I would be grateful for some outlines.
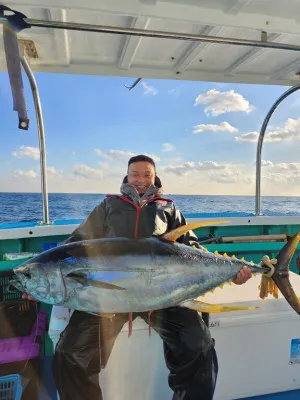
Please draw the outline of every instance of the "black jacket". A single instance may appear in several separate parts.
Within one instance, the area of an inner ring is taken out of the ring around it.
[[[185,219],[181,212],[176,207],[171,199],[167,199],[160,196],[160,189],[152,185],[142,197],[139,196],[134,187],[126,183],[121,186],[121,191],[122,195],[108,195],[75,230],[67,240],[66,242],[107,237],[116,237],[139,238],[155,236],[161,235],[186,223]],[[192,246],[201,247],[198,243],[196,235],[191,230],[176,241]]]

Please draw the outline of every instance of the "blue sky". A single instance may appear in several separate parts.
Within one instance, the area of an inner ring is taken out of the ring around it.
[[[121,180],[125,173],[128,157],[133,154],[146,153],[155,156],[158,173],[162,178],[166,193],[216,194],[238,194],[253,195],[255,191],[255,164],[257,135],[266,113],[277,97],[285,91],[287,87],[156,80],[143,80],[130,92],[123,86],[134,82],[131,78],[100,77],[57,74],[36,74],[43,108],[47,150],[48,180],[49,192],[118,192]],[[12,100],[7,72],[0,74],[0,165],[2,173],[0,179],[1,191],[40,191],[38,138],[32,98],[26,78],[24,80],[27,105],[31,122],[29,131],[19,131],[17,115],[12,108]],[[263,147],[263,170],[262,195],[300,195],[299,139],[300,135],[300,103],[298,94],[294,94],[281,105],[271,120],[269,131]]]

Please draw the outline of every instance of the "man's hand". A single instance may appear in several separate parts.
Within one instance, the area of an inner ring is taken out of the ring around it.
[[[23,299],[24,299],[35,301],[39,301],[33,297],[28,295],[29,294],[23,293],[22,298]]]
[[[246,282],[252,277],[252,273],[249,267],[244,266],[243,268],[238,274],[236,278],[232,280],[232,282],[238,285],[244,284]]]

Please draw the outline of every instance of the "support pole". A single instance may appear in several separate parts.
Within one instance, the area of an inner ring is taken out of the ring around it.
[[[47,184],[46,154],[45,145],[45,141],[44,126],[40,99],[38,89],[35,78],[28,62],[25,56],[21,56],[20,60],[26,74],[29,80],[31,88],[35,106],[36,115],[39,141],[40,157],[41,185],[42,197],[43,219],[42,224],[50,224],[49,215]]]

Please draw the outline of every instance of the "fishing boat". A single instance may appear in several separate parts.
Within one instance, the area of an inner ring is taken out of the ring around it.
[[[26,259],[60,243],[82,222],[74,219],[53,220],[49,214],[46,166],[46,147],[47,129],[44,125],[40,97],[34,74],[50,72],[61,74],[79,74],[123,77],[128,79],[128,96],[141,79],[168,79],[180,81],[198,81],[287,86],[287,91],[270,105],[268,114],[262,122],[257,145],[255,202],[252,213],[226,213],[225,217],[231,221],[225,225],[217,224],[194,231],[209,250],[236,256],[259,262],[265,254],[273,258],[290,236],[300,231],[300,216],[265,215],[261,212],[261,185],[262,147],[266,130],[274,112],[289,95],[300,89],[300,29],[298,1],[216,0],[134,0],[112,1],[98,0],[73,1],[16,0],[0,2],[0,21],[3,26],[0,30],[0,70],[9,72],[15,96],[15,108],[19,118],[16,122],[25,134],[32,124],[37,123],[40,148],[41,190],[43,213],[43,221],[10,223],[0,225],[0,277],[5,284],[9,272]],[[259,311],[235,312],[224,315],[215,314],[210,316],[210,328],[216,343],[219,360],[219,374],[214,400],[248,399],[263,400],[300,399],[300,320],[281,297],[262,301],[258,297],[259,278],[253,278],[246,285],[218,290],[206,296],[208,302],[259,304]],[[154,333],[149,340],[146,325],[136,322],[132,337],[128,339],[125,327],[117,341],[108,365],[101,378],[105,397],[111,400],[125,398],[165,400],[172,396],[167,383],[167,371],[164,363],[161,343]],[[44,334],[37,369],[41,376],[37,392],[39,399],[57,399],[57,395],[51,371],[51,363],[55,342],[50,330]],[[29,80],[36,111],[36,121],[28,121],[20,76],[21,67]],[[59,329],[63,330],[64,310],[41,304],[39,309],[45,312],[48,323],[52,328],[61,324]],[[224,215],[217,213],[184,214],[188,222],[220,220]],[[300,294],[297,251],[290,264],[292,283]],[[16,371],[5,369],[8,364],[0,364],[1,382]],[[20,396],[21,388],[14,396]],[[116,380],[119,386],[115,392]]]

